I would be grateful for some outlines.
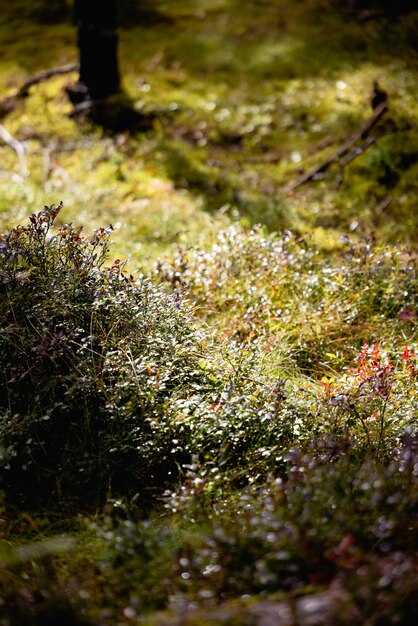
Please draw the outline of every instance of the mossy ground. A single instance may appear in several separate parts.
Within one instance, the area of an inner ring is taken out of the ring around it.
[[[176,242],[195,242],[211,236],[231,219],[264,224],[273,231],[287,228],[312,235],[320,247],[333,249],[341,233],[361,237],[373,231],[381,242],[416,239],[417,124],[416,83],[417,55],[413,40],[418,28],[416,14],[404,16],[389,24],[384,19],[362,23],[344,18],[325,0],[300,3],[217,1],[157,3],[161,18],[141,23],[141,11],[136,20],[120,30],[120,58],[125,88],[140,113],[156,116],[152,129],[142,133],[120,133],[113,136],[67,117],[70,109],[63,87],[76,76],[53,79],[36,87],[5,122],[7,129],[25,145],[30,175],[21,180],[16,156],[8,146],[1,146],[1,224],[13,224],[40,207],[46,198],[64,197],[67,218],[97,227],[108,221],[120,225],[114,254],[131,258],[134,266],[149,263]],[[0,66],[2,94],[11,93],[31,72],[77,60],[74,31],[69,23],[43,25],[27,19],[13,7],[6,10],[0,34],[3,53]],[[300,168],[310,169],[328,156],[371,115],[370,98],[374,79],[389,93],[389,112],[380,125],[378,140],[345,168],[343,183],[337,186],[339,171],[338,163],[320,180],[286,192],[286,186],[299,175]]]
[[[132,11],[120,30],[120,61],[125,91],[144,120],[152,120],[147,131],[110,133],[81,118],[72,119],[64,87],[77,76],[56,77],[36,86],[1,123],[25,146],[28,175],[9,146],[0,144],[0,230],[25,222],[46,203],[65,201],[61,221],[82,224],[89,230],[112,223],[116,228],[111,256],[129,260],[130,272],[139,268],[171,290],[181,287],[197,305],[195,311],[210,333],[207,352],[214,350],[210,367],[256,386],[241,393],[253,408],[274,386],[271,381],[285,378],[299,416],[292,424],[292,435],[305,446],[317,424],[324,425],[327,410],[333,425],[350,424],[353,416],[345,404],[328,406],[330,385],[341,399],[348,395],[346,373],[366,339],[399,360],[405,343],[416,348],[417,292],[416,269],[418,158],[418,14],[414,12],[392,20],[382,18],[363,21],[336,11],[328,0],[308,0],[289,3],[282,0],[204,0],[160,1]],[[5,507],[1,514],[0,535],[7,543],[0,556],[8,567],[1,572],[7,592],[15,589],[30,618],[33,607],[48,605],[51,596],[41,596],[53,581],[58,595],[98,623],[214,624],[253,623],[247,608],[254,600],[242,597],[225,602],[224,614],[213,612],[213,621],[190,605],[182,608],[181,592],[158,580],[166,557],[174,563],[205,542],[205,533],[221,540],[209,523],[189,524],[198,507],[179,516],[165,516],[151,539],[153,572],[141,561],[149,595],[152,611],[165,604],[161,598],[172,589],[174,612],[139,618],[132,598],[114,593],[119,581],[96,567],[114,559],[112,513],[106,512],[108,538],[91,531],[91,521],[102,523],[101,513],[18,512]],[[67,19],[43,23],[35,2],[2,3],[0,82],[2,95],[12,94],[30,74],[77,60],[74,29]],[[370,99],[375,79],[388,92],[388,111],[373,131],[375,141],[342,170],[336,162],[321,179],[290,189],[299,174],[324,162],[372,113]],[[387,449],[398,439],[400,427],[416,423],[416,388],[399,365],[396,391],[390,398]],[[77,544],[47,544],[44,555],[14,551],[21,546],[61,533],[73,535]],[[237,503],[228,486],[226,513],[222,509],[222,484],[211,485],[206,477],[203,505],[218,499],[221,519]],[[228,397],[210,410],[226,422],[234,419],[234,399]],[[264,440],[253,445],[254,477],[270,451]],[[385,412],[380,395],[364,410]],[[240,485],[240,472],[249,470],[237,462],[234,482]],[[170,540],[158,537],[160,525],[170,530]],[[210,436],[218,437],[212,424],[202,412]],[[117,558],[114,571],[127,575]],[[354,401],[367,403],[360,390]],[[257,224],[263,227],[249,234],[246,229]],[[281,592],[269,598],[281,603]],[[372,423],[370,433],[382,434]],[[223,347],[215,356],[214,344]]]

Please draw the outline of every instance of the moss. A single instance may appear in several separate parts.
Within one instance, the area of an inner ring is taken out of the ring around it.
[[[337,240],[342,233],[363,232],[370,225],[383,239],[404,237],[413,242],[417,232],[412,212],[415,192],[413,152],[416,141],[416,54],[410,42],[417,21],[413,13],[392,24],[375,20],[364,24],[344,20],[323,0],[311,0],[302,7],[266,2],[261,6],[251,2],[240,8],[234,0],[174,4],[163,4],[157,6],[161,19],[142,23],[140,14],[121,30],[121,65],[127,92],[141,121],[147,121],[149,130],[139,124],[140,135],[124,131],[104,140],[97,128],[68,119],[69,107],[63,89],[71,78],[57,78],[32,88],[29,97],[6,119],[6,126],[27,148],[31,176],[23,181],[1,178],[3,224],[10,223],[11,209],[17,198],[28,214],[43,202],[45,193],[62,194],[72,218],[71,208],[87,202],[92,209],[82,217],[95,227],[106,221],[118,222],[123,214],[126,249],[138,263],[166,249],[175,240],[197,236],[199,230],[190,225],[188,203],[194,203],[196,219],[209,236],[217,227],[217,210],[228,205],[231,219],[240,214],[247,223],[265,222],[272,229],[294,228],[301,233],[326,228],[326,238]],[[33,71],[76,59],[75,34],[69,22],[46,26],[31,21],[33,16],[8,7],[15,31],[0,29],[4,53],[0,65],[0,80],[6,94]],[[310,169],[330,154],[370,115],[369,96],[375,77],[388,90],[393,130],[383,123],[381,140],[346,168],[343,186],[336,191],[338,168],[332,169],[323,183],[313,182],[300,187],[295,194],[283,194],[283,187],[298,175],[299,168]],[[170,226],[164,236],[159,228],[153,238],[149,213],[158,203],[158,194],[170,196]],[[16,158],[8,147],[0,147],[4,171],[20,173]],[[153,198],[149,210],[130,214],[129,206],[146,198]],[[392,200],[383,220],[375,211],[388,192]],[[138,182],[139,170],[153,173]],[[134,239],[142,232],[147,240],[141,245]],[[33,40],[40,37],[41,44],[34,51]],[[350,231],[355,219],[361,226]],[[203,215],[207,209],[213,215],[208,219]],[[402,225],[395,216],[402,211]]]

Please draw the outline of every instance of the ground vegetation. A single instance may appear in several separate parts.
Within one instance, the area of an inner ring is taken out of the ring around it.
[[[303,626],[415,624],[417,617],[417,454],[417,179],[417,14],[408,3],[396,13],[384,2],[276,1],[123,2],[119,34],[122,86],[136,114],[134,122],[117,128],[85,113],[73,115],[65,88],[77,78],[77,47],[68,4],[18,1],[7,5],[7,23],[0,25],[1,55],[0,235],[0,626],[78,625]]]

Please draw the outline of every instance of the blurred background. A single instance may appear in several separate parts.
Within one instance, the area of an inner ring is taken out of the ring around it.
[[[214,234],[231,222],[261,223],[269,230],[290,229],[300,234],[309,234],[320,248],[334,251],[342,237],[364,238],[371,234],[380,241],[416,242],[418,219],[415,200],[418,182],[417,79],[418,13],[412,3],[363,0],[300,0],[290,3],[280,0],[120,0],[118,10],[118,61],[124,100],[132,115],[99,122],[86,112],[74,112],[67,91],[78,81],[78,70],[41,79],[15,98],[23,84],[41,71],[78,63],[77,29],[73,17],[73,3],[65,0],[1,0],[0,55],[0,121],[3,129],[0,144],[0,226],[14,226],[45,205],[64,200],[62,219],[94,228],[111,223],[116,227],[114,254],[131,260],[135,266],[149,266],[174,243],[212,241]],[[374,85],[387,101],[387,108],[362,137],[360,128],[372,118]]]

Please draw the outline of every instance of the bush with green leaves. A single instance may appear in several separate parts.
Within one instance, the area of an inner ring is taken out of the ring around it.
[[[410,433],[394,451],[389,463],[383,465],[369,458],[360,463],[348,442],[345,446],[331,437],[315,441],[307,455],[295,450],[287,456],[287,479],[271,480],[262,486],[252,486],[209,505],[210,484],[217,477],[205,468],[191,467],[188,479],[178,492],[167,495],[166,506],[172,517],[169,524],[165,518],[142,522],[129,518],[115,526],[113,517],[100,532],[109,546],[108,559],[103,565],[103,573],[118,586],[118,596],[122,602],[140,612],[147,608],[205,607],[209,609],[237,596],[265,598],[267,594],[290,592],[288,596],[278,596],[291,604],[299,596],[338,588],[344,590],[344,604],[352,607],[361,623],[411,623],[402,621],[418,615],[416,578],[418,514],[418,449],[416,436]],[[336,614],[344,607],[336,604]]]
[[[136,279],[126,274],[119,259],[106,268],[111,228],[99,229],[90,237],[83,236],[81,229],[66,224],[53,233],[53,223],[61,207],[53,206],[31,217],[28,226],[15,228],[0,238],[1,269],[0,274],[0,359],[2,366],[0,385],[0,406],[1,488],[16,500],[93,494],[100,498],[109,490],[123,491],[135,489],[141,493],[174,478],[179,457],[171,453],[176,425],[166,419],[167,407],[177,398],[185,398],[207,383],[207,376],[199,365],[202,333],[191,320],[189,305],[177,294],[168,295],[143,277]]]

